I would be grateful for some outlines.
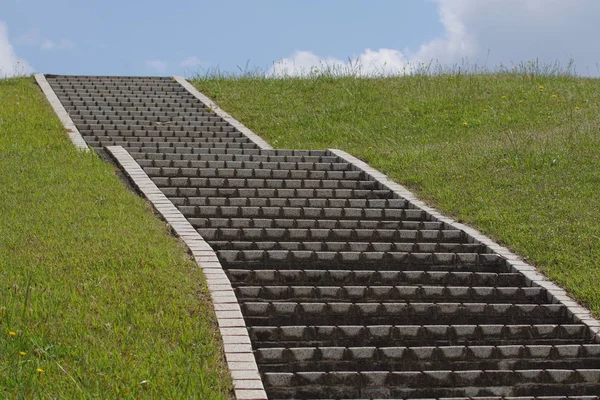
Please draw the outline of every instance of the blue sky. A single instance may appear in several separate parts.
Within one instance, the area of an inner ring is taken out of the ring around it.
[[[600,0],[244,0],[201,1],[111,0],[96,1],[82,0],[1,0],[0,19],[0,75],[11,75],[13,71],[70,74],[121,75],[188,75],[214,68],[234,72],[247,67],[271,73],[298,74],[323,64],[347,68],[349,58],[366,73],[395,73],[411,70],[416,64],[433,62],[445,65],[461,65],[464,61],[486,67],[494,67],[501,63],[509,66],[537,58],[543,63],[559,62],[564,65],[574,58],[578,74],[600,76]]]

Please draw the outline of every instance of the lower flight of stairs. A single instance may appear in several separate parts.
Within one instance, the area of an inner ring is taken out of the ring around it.
[[[148,175],[215,250],[236,292],[269,398],[486,398],[560,398],[597,399],[600,392],[600,343],[586,326],[576,321],[567,308],[515,270],[502,258],[461,230],[440,221],[366,175],[360,169],[328,151],[263,150],[217,116],[169,78],[48,77],[51,84],[89,145],[101,151],[104,145],[123,145]]]
[[[184,147],[169,153],[152,152],[130,147],[131,155],[216,251],[237,293],[267,391],[271,398],[414,398],[596,395],[600,390],[600,347],[585,325],[574,323],[565,306],[552,302],[544,288],[528,285],[524,276],[511,270],[506,261],[461,231],[437,221],[328,152],[271,150],[190,152]]]

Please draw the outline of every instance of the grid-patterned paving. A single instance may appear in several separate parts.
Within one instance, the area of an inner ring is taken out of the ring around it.
[[[365,175],[362,171],[328,151],[263,150],[215,114],[170,78],[137,78],[48,76],[48,80],[88,144],[101,152],[103,146],[120,145],[126,148],[148,175],[215,250],[234,287],[243,312],[261,374],[270,398],[511,398],[562,398],[597,399],[600,392],[600,345],[585,325],[575,322],[566,307],[553,301],[543,288],[529,285],[526,278],[509,267],[507,261],[462,231],[438,220]]]

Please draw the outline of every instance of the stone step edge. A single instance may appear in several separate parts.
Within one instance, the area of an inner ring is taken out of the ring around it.
[[[170,226],[173,231],[186,245],[190,250],[196,262],[204,273],[211,296],[224,346],[226,361],[232,376],[235,394],[238,400],[266,400],[267,396],[260,375],[254,354],[251,347],[247,328],[244,320],[232,286],[221,265],[215,253],[210,246],[197,232],[186,219],[151,180],[128,152],[122,146],[109,146],[105,148],[116,163],[127,176],[134,186],[153,206],[162,217]]]
[[[247,137],[261,149],[274,149],[268,143],[222,109],[219,106],[206,96],[200,92],[190,83],[184,78],[180,76],[175,76],[172,78],[187,90],[187,91],[204,104],[211,110]]]
[[[63,125],[71,141],[78,150],[86,152],[91,151],[66,110],[58,98],[56,94],[46,79],[45,75],[41,74],[33,74],[36,81]]]
[[[500,245],[477,230],[445,216],[419,199],[405,187],[393,181],[384,174],[373,168],[364,162],[344,151],[337,149],[328,149],[329,153],[352,165],[356,170],[364,172],[366,176],[379,183],[383,188],[391,190],[395,194],[406,200],[417,209],[421,209],[430,215],[432,220],[442,222],[453,228],[461,230],[473,239],[475,243],[486,245],[490,252],[505,258],[507,265],[511,267],[513,271],[521,273],[530,286],[539,286],[546,289],[551,302],[564,305],[575,322],[580,322],[589,328],[593,336],[600,334],[600,322],[591,316],[590,311],[571,298],[565,290],[546,277],[532,265],[526,262],[507,248]]]

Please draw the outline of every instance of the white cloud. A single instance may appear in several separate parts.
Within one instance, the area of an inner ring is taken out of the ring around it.
[[[597,20],[600,13],[600,2],[596,0],[475,0],[437,0],[439,9],[451,14],[465,26],[466,31],[473,40],[471,44],[473,50],[471,56],[473,61],[492,67],[501,63],[508,65],[536,59],[546,65],[558,62],[564,65],[572,58],[577,64],[579,73],[600,75],[600,71],[597,66],[600,61],[600,25]]]
[[[158,73],[162,73],[166,72],[168,67],[168,63],[166,61],[159,59],[151,59],[145,61],[145,68],[154,72]]]
[[[277,76],[284,76],[307,75],[317,71],[328,67],[333,69],[344,68],[344,62],[334,58],[322,58],[310,52],[304,51],[297,51],[290,57],[281,59],[281,60],[273,64],[268,73],[268,75]]]
[[[419,50],[415,54],[411,56],[411,63],[419,62],[427,64],[434,61],[444,65],[455,63],[464,59],[474,56],[476,51],[475,38],[470,34],[461,17],[460,7],[452,7],[452,3],[444,0],[438,0],[439,6],[438,10],[440,21],[444,29],[444,33],[442,37],[434,39],[420,46]]]
[[[17,44],[25,46],[37,47],[42,50],[48,51],[53,50],[69,50],[75,48],[75,42],[69,39],[53,40],[46,38],[41,37],[37,30],[29,30],[18,37],[16,41]]]
[[[443,34],[423,44],[413,51],[409,50],[380,49],[376,50],[367,49],[347,62],[334,57],[322,57],[308,51],[299,51],[275,63],[267,73],[272,76],[303,75],[327,68],[337,73],[372,75],[402,74],[412,71],[419,63],[447,66],[460,65],[465,63],[480,67],[493,68],[502,64],[507,66],[537,59],[541,65],[546,66],[559,62],[564,68],[572,58],[577,66],[577,72],[584,74],[600,75],[600,27],[597,21],[600,10],[600,0],[431,0],[437,4],[439,19],[444,29]]]
[[[8,30],[6,24],[0,20],[0,78],[28,74],[32,72],[32,68],[25,60],[21,59],[16,55],[12,46],[8,38]]]
[[[201,67],[205,67],[209,64],[198,57],[194,56],[190,56],[181,61],[179,65],[181,67],[191,69],[197,69]]]
[[[59,41],[54,41],[47,39],[46,39],[41,42],[40,47],[41,49],[46,50],[62,50],[71,49],[75,47],[75,43],[72,41],[67,39],[63,39]]]
[[[24,33],[23,33],[16,38],[15,42],[17,45],[28,46],[38,46],[40,42],[39,35],[37,31],[38,30],[29,30]]]
[[[350,74],[367,76],[374,75],[394,75],[408,72],[411,68],[405,55],[401,51],[390,49],[380,49],[376,51],[367,48],[362,54],[345,62],[339,59],[332,57],[322,58],[310,52],[304,51],[295,52],[291,57],[283,59],[273,64],[268,73],[269,76],[302,76],[314,74],[318,74],[325,71],[334,74]]]

